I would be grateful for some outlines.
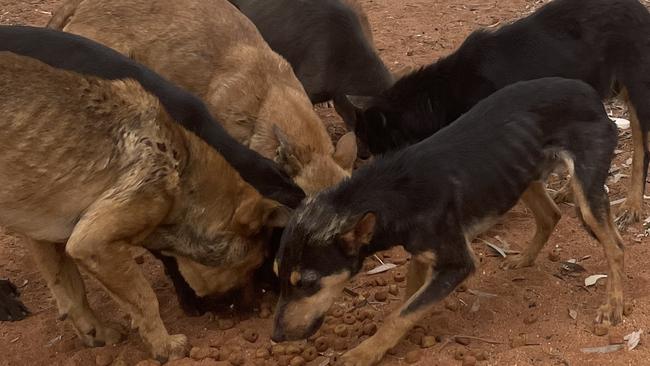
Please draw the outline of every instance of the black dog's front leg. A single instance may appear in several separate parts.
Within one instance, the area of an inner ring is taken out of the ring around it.
[[[9,280],[0,280],[0,321],[14,321],[21,320],[27,316],[29,312],[22,302],[18,298],[18,292],[15,286]]]
[[[423,317],[433,304],[447,296],[473,272],[475,268],[473,257],[468,247],[463,233],[459,230],[452,239],[445,240],[443,245],[434,254],[433,250],[416,254],[412,260],[418,262],[418,266],[426,269],[429,274],[423,285],[401,306],[386,319],[375,335],[366,340],[343,356],[346,366],[369,366],[378,363],[389,349],[395,346],[406,333]],[[421,264],[428,263],[428,269]]]
[[[167,256],[157,251],[150,251],[154,256],[161,261],[164,267],[166,275],[171,279],[177,295],[177,299],[185,315],[194,317],[203,315],[206,311],[203,301],[187,283],[180,272],[176,259],[173,257]]]

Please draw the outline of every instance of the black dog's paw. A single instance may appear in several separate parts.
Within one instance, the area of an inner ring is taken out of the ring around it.
[[[18,298],[18,292],[16,286],[7,280],[0,280],[0,321],[15,321],[24,319],[29,313],[29,312],[22,302]]]

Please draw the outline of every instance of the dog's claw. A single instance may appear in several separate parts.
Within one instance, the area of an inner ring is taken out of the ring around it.
[[[629,207],[623,204],[619,212],[619,216],[614,220],[619,230],[624,231],[626,230],[628,226],[640,221],[641,214],[641,210],[637,208]]]

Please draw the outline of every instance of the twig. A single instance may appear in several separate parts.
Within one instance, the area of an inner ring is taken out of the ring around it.
[[[491,344],[504,344],[504,342],[499,341],[491,339],[484,338],[471,336],[463,335],[457,335],[453,336],[454,340],[458,339],[456,338],[464,338],[468,339],[475,340]]]

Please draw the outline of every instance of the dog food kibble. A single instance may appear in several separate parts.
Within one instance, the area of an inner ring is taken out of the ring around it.
[[[159,362],[155,360],[149,359],[147,360],[143,360],[137,363],[135,366],[159,366],[161,365],[160,362]]]
[[[346,337],[348,334],[349,333],[348,328],[347,326],[343,324],[340,324],[335,327],[334,332],[337,336],[342,337]]]
[[[281,366],[289,366],[292,356],[286,355],[281,355],[277,357],[278,363]]]
[[[465,349],[458,349],[454,351],[454,359],[462,361],[467,355],[467,353]]]
[[[457,292],[466,292],[467,290],[467,286],[464,284],[460,284],[456,289]]]
[[[364,335],[371,336],[375,334],[377,330],[377,328],[376,324],[372,323],[365,323],[367,324],[363,325],[362,331]]]
[[[342,308],[338,307],[334,309],[333,309],[331,313],[332,316],[336,318],[339,318],[344,315],[344,311]]]
[[[252,343],[256,342],[259,336],[259,334],[255,331],[251,329],[245,329],[242,333],[242,338],[251,343]]]
[[[217,322],[217,327],[221,330],[227,330],[232,328],[235,326],[235,322],[233,319],[229,319],[225,318],[227,319],[219,319]]]
[[[374,296],[375,300],[379,302],[385,302],[387,299],[388,295],[386,291],[382,290],[381,291],[377,291]]]
[[[475,366],[477,361],[476,357],[469,355],[468,355],[463,358],[462,366]]]
[[[286,345],[285,351],[287,355],[296,355],[300,354],[302,350],[296,345],[295,344],[291,344],[287,346]]]
[[[536,314],[530,313],[525,317],[523,321],[524,323],[529,325],[534,323],[537,322],[538,318]]]
[[[255,357],[258,358],[263,359],[267,359],[270,357],[270,353],[268,349],[264,348],[260,348],[256,350]]]
[[[343,338],[338,338],[333,341],[333,345],[332,348],[336,351],[343,351],[347,350],[347,346],[348,347],[345,339]]]
[[[405,280],[405,276],[404,272],[400,271],[396,271],[393,276],[394,281],[397,282],[402,282]]]
[[[219,353],[220,353],[218,349],[209,347],[192,347],[189,354],[190,357],[195,360],[201,360],[207,358],[215,358],[215,359],[219,358]]]
[[[454,299],[446,299],[445,302],[445,308],[453,312],[457,311],[459,307],[458,302]]]
[[[387,282],[385,278],[381,277],[377,277],[374,282],[376,286],[386,286],[387,284]]]
[[[278,356],[286,354],[286,347],[283,345],[279,344],[273,346],[271,352],[274,356]]]
[[[303,366],[306,364],[306,360],[303,357],[299,356],[295,356],[290,362],[290,366]]]
[[[623,314],[624,316],[628,316],[632,314],[634,307],[632,303],[625,303],[624,305]]]
[[[560,259],[560,253],[558,248],[554,248],[551,252],[548,253],[548,259],[552,262],[558,262]]]
[[[388,292],[392,295],[398,295],[399,293],[399,289],[397,285],[393,284],[391,284],[388,288]]]
[[[98,354],[96,357],[95,361],[97,366],[108,366],[112,364],[113,362],[113,358],[111,355],[105,354]]]
[[[228,358],[228,360],[232,365],[237,366],[241,366],[244,364],[245,360],[243,355],[241,351],[234,351],[236,352],[232,352]]]
[[[360,337],[363,333],[363,325],[360,323],[356,323],[352,325],[351,325],[349,329],[349,335],[352,337],[356,338]]]
[[[356,321],[356,317],[352,314],[349,313],[344,315],[343,320],[344,323],[350,325],[355,323]]]
[[[594,325],[594,334],[598,336],[602,336],[607,335],[609,329],[608,328],[606,325],[599,323]]]
[[[420,361],[421,356],[419,351],[415,350],[408,352],[405,357],[405,361],[410,364],[416,363],[419,361]]]
[[[410,342],[414,343],[412,344],[420,345],[423,337],[424,337],[424,333],[418,330],[417,330],[410,334],[408,338]]]
[[[323,352],[327,350],[329,348],[330,342],[328,338],[324,336],[317,338],[314,343],[315,349],[319,352]]]
[[[316,348],[314,347],[308,347],[301,353],[302,359],[303,357],[306,362],[310,362],[312,361],[318,357],[318,352]]]
[[[421,347],[424,348],[429,348],[435,345],[436,344],[436,340],[434,336],[423,336],[421,340]]]

